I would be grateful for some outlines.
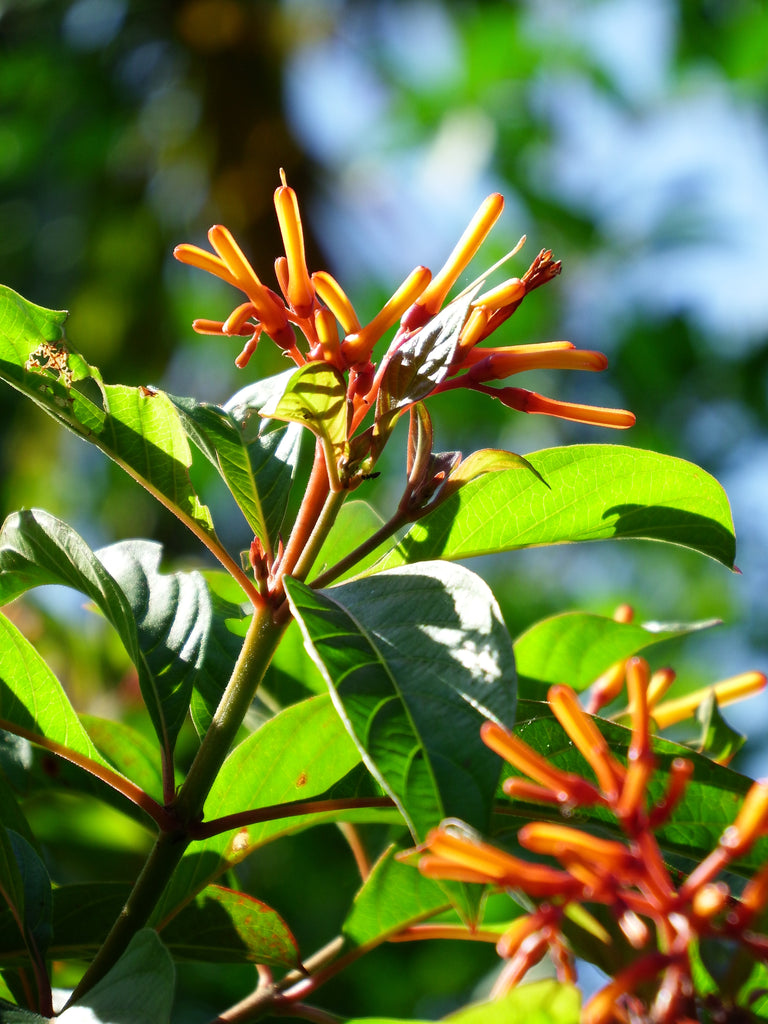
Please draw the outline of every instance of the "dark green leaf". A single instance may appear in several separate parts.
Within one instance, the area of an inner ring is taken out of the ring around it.
[[[270,907],[248,895],[217,886],[208,886],[162,930],[163,940],[177,958],[209,962],[244,963],[257,963],[286,968],[297,968],[300,961],[295,939],[281,917]]]
[[[378,430],[385,434],[390,431],[399,413],[410,405],[425,398],[446,378],[454,356],[460,333],[468,317],[472,299],[476,293],[476,289],[452,302],[415,333],[411,335],[388,357],[379,392],[376,415]]]
[[[138,672],[143,695],[154,726],[168,759],[187,711],[195,674],[203,662],[212,613],[206,585],[199,573],[162,575],[158,570],[161,546],[145,541],[122,542],[95,554],[71,527],[47,513],[37,510],[25,510],[8,517],[0,534],[0,600],[8,601],[31,587],[51,583],[65,584],[90,597],[117,631]]]
[[[21,913],[24,929],[25,940],[35,958],[44,959],[51,939],[52,929],[52,906],[51,883],[48,873],[39,855],[27,841],[15,832],[7,832],[16,860],[23,889],[23,905],[17,908]]]
[[[237,393],[224,408],[190,399],[168,396],[179,412],[182,424],[192,440],[220,473],[254,533],[262,542],[267,552],[273,551],[284,516],[298,457],[301,437],[301,427],[293,423],[276,425],[260,417],[259,412],[276,391],[281,394],[291,375],[290,371],[264,381],[260,381]]]
[[[170,1019],[174,988],[175,972],[172,961],[165,947],[153,929],[143,929],[134,936],[125,952],[111,970],[75,1004],[56,1019],[61,1024],[76,1024],[83,1019],[83,1008],[87,1008],[92,1015],[89,1019],[95,1024],[159,1024]]]
[[[711,476],[693,464],[669,456],[619,446],[585,445],[544,450],[526,457],[546,485],[534,475],[517,469],[485,474],[462,487],[416,524],[374,569],[378,571],[406,563],[435,558],[458,559],[495,552],[542,545],[613,538],[659,540],[692,548],[732,567],[736,550],[729,504],[722,488]]]
[[[633,656],[651,645],[719,624],[718,619],[689,624],[621,623],[610,618],[588,613],[570,612],[549,617],[535,624],[518,637],[514,645],[515,657],[519,676],[545,684],[566,683],[578,691],[585,689],[602,673],[616,662]]]
[[[42,1016],[34,1012],[17,1007],[3,1001],[0,1005],[0,1024],[50,1024],[50,1018]]]
[[[66,313],[44,309],[29,302],[10,289],[0,286],[0,377],[29,397],[55,419],[101,449],[175,513],[195,534],[215,537],[209,512],[200,502],[189,480],[191,453],[176,411],[166,396],[151,389],[104,384],[98,371],[65,345],[63,327]]]
[[[166,749],[171,750],[189,708],[193,685],[204,669],[213,620],[213,608],[208,589],[201,574],[197,572],[160,573],[159,567],[162,555],[162,545],[142,540],[120,542],[98,551],[97,556],[121,589],[129,603],[141,657],[135,659],[142,691],[157,732]]]
[[[500,766],[478,737],[483,718],[493,717],[511,726],[515,707],[515,672],[511,643],[492,594],[483,581],[463,567],[431,562],[344,584],[329,591],[316,592],[294,580],[286,580],[286,590],[310,650],[325,677],[336,706],[374,776],[399,807],[416,838],[423,839],[428,829],[447,816],[460,816],[482,830],[487,825],[493,791]]]

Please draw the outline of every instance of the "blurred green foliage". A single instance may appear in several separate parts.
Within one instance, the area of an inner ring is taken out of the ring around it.
[[[510,272],[520,274],[537,250],[550,246],[564,263],[563,277],[529,299],[505,330],[509,344],[568,336],[581,347],[606,347],[612,366],[598,379],[553,374],[520,383],[560,398],[632,408],[639,425],[620,441],[690,458],[723,480],[738,479],[736,525],[750,559],[743,581],[688,553],[637,545],[532,552],[479,566],[497,592],[513,636],[543,614],[574,607],[606,612],[623,599],[636,602],[640,617],[688,620],[716,615],[739,622],[718,648],[693,647],[674,659],[690,666],[691,684],[705,682],[706,660],[735,674],[766,658],[765,605],[754,583],[766,554],[749,491],[764,495],[768,378],[768,319],[753,318],[747,342],[731,345],[723,319],[710,326],[693,300],[669,299],[668,281],[697,274],[697,240],[721,246],[721,263],[703,283],[733,306],[733,333],[740,334],[738,309],[762,277],[759,253],[735,248],[707,201],[688,207],[685,177],[647,232],[621,218],[632,207],[620,185],[629,180],[652,202],[669,139],[662,135],[649,168],[623,162],[620,142],[601,176],[611,188],[601,206],[590,169],[600,154],[584,142],[621,127],[630,141],[698,97],[714,95],[726,111],[747,109],[764,148],[768,149],[768,8],[758,0],[658,0],[648,5],[667,53],[644,91],[621,73],[622,32],[632,34],[641,4],[620,0],[557,2],[428,2],[215,0],[7,0],[0,4],[0,280],[41,305],[70,309],[69,340],[114,383],[150,384],[218,403],[253,378],[283,369],[279,356],[263,347],[245,374],[236,374],[233,350],[191,333],[192,318],[225,315],[232,306],[228,289],[171,261],[174,243],[201,242],[210,223],[227,223],[266,280],[281,245],[270,198],[283,166],[304,207],[310,266],[339,272],[360,263],[350,293],[362,316],[371,315],[415,263],[428,262],[435,271],[454,239],[429,247],[431,228],[445,220],[459,231],[487,190],[508,194],[508,211],[485,250],[483,267],[510,249],[523,230],[530,241]],[[0,412],[0,497],[4,514],[22,505],[46,507],[81,531],[93,546],[130,536],[153,536],[179,561],[197,560],[201,553],[170,516],[106,461],[6,390]],[[435,1015],[449,1011],[451,994],[494,965],[493,952],[463,945],[383,949],[342,980],[333,994],[341,1013],[376,1004],[381,1014]],[[330,828],[310,846],[294,838],[246,865],[253,890],[281,911],[303,941],[320,943],[335,930],[347,896],[333,889],[345,847]],[[48,603],[19,610],[81,707],[138,722],[136,691],[113,640],[75,608],[78,630],[57,628]],[[600,430],[510,413],[483,396],[466,394],[433,403],[438,448],[500,446],[523,453],[553,444],[611,440]],[[184,969],[199,990],[197,1005],[183,1008],[185,1024],[249,990],[251,970],[204,971]],[[366,71],[359,84],[302,109],[301,68],[332,85],[343,58]],[[92,818],[62,810],[90,865],[95,853]],[[39,808],[53,822],[47,852],[53,878],[64,881],[72,867],[58,861],[54,808]],[[370,492],[397,497],[403,468],[394,461]],[[759,167],[766,190],[747,196],[758,228],[768,210],[768,170]],[[422,217],[414,203],[420,178],[433,181],[432,209]],[[731,144],[714,112],[708,144],[713,153]],[[235,550],[250,543],[242,522],[233,520],[226,538]],[[368,204],[371,218],[359,227],[351,214]],[[721,192],[739,188],[725,175]],[[655,37],[638,34],[638,51]],[[563,127],[568,111],[582,124]]]

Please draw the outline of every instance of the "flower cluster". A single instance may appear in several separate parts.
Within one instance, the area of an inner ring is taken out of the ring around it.
[[[490,720],[481,727],[484,742],[523,775],[505,779],[503,790],[514,799],[558,806],[570,815],[578,808],[599,808],[613,819],[612,839],[557,821],[532,821],[516,834],[520,847],[536,855],[553,859],[559,866],[529,862],[484,842],[450,821],[428,834],[418,868],[428,877],[487,883],[526,894],[536,905],[533,911],[515,919],[496,944],[499,954],[508,960],[497,991],[506,991],[549,951],[562,980],[575,980],[573,957],[562,931],[575,906],[607,906],[635,956],[583,1007],[582,1024],[648,1021],[663,1024],[697,1019],[691,953],[695,941],[715,937],[740,947],[751,957],[768,961],[768,938],[751,930],[768,901],[768,865],[761,867],[737,898],[721,876],[733,861],[743,856],[760,836],[768,834],[768,779],[753,783],[732,825],[724,831],[716,848],[685,878],[676,878],[666,864],[655,833],[670,817],[686,791],[695,767],[689,759],[675,757],[670,766],[662,799],[649,806],[648,789],[659,762],[652,749],[649,698],[653,679],[646,661],[636,656],[621,665],[628,689],[631,737],[626,764],[615,756],[592,716],[583,710],[574,691],[565,685],[552,686],[547,697],[554,715],[593,772],[595,781],[559,768],[510,731]],[[765,677],[752,672],[752,690],[765,684]],[[610,935],[592,918],[594,928],[608,944]]]
[[[197,319],[192,326],[200,333],[247,339],[235,363],[246,366],[262,334],[268,335],[299,367],[308,361],[325,361],[349,377],[348,396],[353,405],[350,435],[374,405],[388,359],[439,313],[451,289],[497,221],[503,207],[503,196],[494,193],[483,202],[441,270],[433,278],[427,267],[417,266],[373,319],[363,326],[340,284],[326,271],[309,272],[306,263],[303,233],[296,195],[281,172],[282,181],[273,198],[286,253],[274,262],[280,295],[261,281],[229,231],[219,224],[208,231],[213,254],[191,244],[178,245],[173,254],[182,262],[210,272],[240,290],[247,298],[223,321]],[[559,274],[561,265],[544,249],[521,278],[512,278],[474,298],[462,327],[451,363],[433,392],[464,386],[494,396],[510,408],[623,429],[635,423],[630,412],[557,401],[521,388],[490,386],[519,372],[537,368],[603,370],[608,361],[600,352],[580,350],[567,341],[499,348],[478,348],[518,307],[527,294]],[[400,320],[400,325],[376,373],[371,359],[375,345]]]

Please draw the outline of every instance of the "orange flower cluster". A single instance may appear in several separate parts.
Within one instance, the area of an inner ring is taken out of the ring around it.
[[[523,892],[539,903],[534,911],[516,919],[496,944],[499,954],[508,960],[497,991],[507,991],[549,950],[562,980],[575,980],[574,962],[560,927],[571,905],[601,904],[610,908],[637,958],[585,1004],[582,1024],[604,1024],[649,1021],[655,1024],[672,1024],[696,1018],[690,952],[692,939],[715,937],[738,944],[755,958],[768,960],[768,938],[749,930],[768,903],[768,865],[759,870],[737,899],[718,876],[735,859],[744,855],[759,837],[768,834],[768,779],[753,783],[733,824],[725,830],[716,848],[677,886],[665,863],[654,831],[668,819],[683,795],[694,771],[692,761],[678,757],[672,762],[663,799],[648,807],[648,785],[658,765],[651,744],[651,720],[648,697],[652,674],[643,658],[630,658],[623,666],[630,702],[631,738],[626,765],[615,757],[591,715],[583,710],[574,691],[565,685],[552,686],[548,695],[553,714],[593,771],[596,782],[557,767],[513,733],[491,720],[482,726],[483,741],[525,777],[507,778],[502,788],[512,798],[557,805],[562,808],[601,807],[612,813],[622,839],[607,839],[567,824],[542,821],[528,823],[517,833],[520,846],[534,854],[555,859],[560,867],[531,863],[477,839],[448,822],[428,835],[418,867],[427,877],[485,883]]]
[[[286,254],[275,261],[275,272],[281,295],[262,283],[229,231],[220,224],[211,228],[208,236],[214,253],[189,244],[177,245],[173,255],[182,262],[210,272],[243,292],[247,300],[236,307],[225,321],[197,319],[192,326],[199,333],[247,338],[236,364],[246,366],[262,334],[268,335],[299,366],[308,361],[325,361],[349,375],[349,396],[353,403],[352,431],[374,404],[387,358],[438,314],[452,286],[470,262],[503,210],[503,196],[494,193],[483,202],[446,262],[434,279],[427,267],[417,266],[375,317],[363,326],[342,287],[327,271],[309,272],[306,264],[303,231],[296,195],[281,171],[281,183],[273,197]],[[521,388],[495,388],[487,384],[526,370],[538,368],[603,370],[608,362],[600,352],[577,350],[571,343],[561,341],[535,345],[476,349],[477,344],[487,338],[514,312],[528,293],[551,279],[560,272],[560,264],[547,249],[539,254],[522,278],[512,278],[476,297],[471,306],[445,379],[434,392],[465,386],[496,397],[510,408],[623,429],[635,423],[630,412],[556,401]],[[377,374],[371,360],[375,344],[400,319],[400,326]],[[295,328],[307,343],[301,349]]]

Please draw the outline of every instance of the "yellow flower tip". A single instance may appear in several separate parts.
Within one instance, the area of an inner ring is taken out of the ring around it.
[[[734,857],[742,854],[765,832],[768,821],[768,778],[755,781],[748,792],[732,826],[725,830],[720,840],[720,846],[728,851]]]
[[[595,714],[612,701],[620,694],[624,686],[625,676],[625,661],[615,663],[593,682],[590,692],[589,713]]]
[[[262,332],[260,325],[248,340],[240,353],[235,360],[235,365],[240,369],[244,369],[247,365],[251,357],[255,351]]]
[[[500,194],[494,193],[487,197],[475,214],[441,269],[420,298],[420,303],[431,317],[439,311],[450,289],[471,260],[490,231],[503,210],[504,200]]]
[[[651,676],[648,684],[647,693],[647,703],[652,715],[653,709],[662,696],[667,692],[674,682],[676,678],[676,672],[672,669],[668,667],[656,670]]]
[[[225,264],[219,257],[194,245],[183,243],[176,246],[173,251],[174,257],[183,264],[188,265],[212,274],[234,286],[239,287],[238,281]]]
[[[700,918],[710,919],[724,909],[730,897],[730,890],[727,884],[723,882],[706,883],[694,893],[692,900],[692,907],[694,914]]]
[[[645,659],[638,657],[633,657],[626,660],[626,679],[630,710],[633,717],[633,727],[634,731],[641,730],[647,733],[648,722],[647,695],[650,679],[650,667]]]
[[[486,310],[479,308],[473,308],[460,333],[455,363],[461,363],[461,357],[471,351],[486,335],[489,316]]]
[[[519,278],[511,278],[501,284],[483,293],[472,302],[472,307],[480,307],[492,312],[507,306],[518,303],[525,297],[526,287]]]
[[[766,684],[766,677],[762,672],[750,671],[722,681],[712,686],[700,689],[677,699],[664,702],[653,709],[653,717],[659,729],[663,729],[686,719],[693,715],[712,690],[720,707],[754,695],[762,690]]]
[[[319,271],[312,274],[311,279],[316,291],[320,298],[332,312],[343,328],[345,335],[353,334],[362,328],[351,302],[337,281],[327,271]]]
[[[566,402],[547,398],[537,393],[519,388],[502,388],[491,392],[494,397],[498,397],[505,406],[527,413],[548,415],[570,421],[625,430],[635,424],[635,416],[630,411],[590,406]]]
[[[421,266],[415,268],[408,277],[387,302],[378,314],[365,326],[347,336],[342,344],[342,353],[348,366],[368,361],[375,344],[389,328],[393,326],[422,293],[431,280],[431,273],[428,268]]]
[[[285,182],[285,174],[281,173],[282,184],[275,190],[274,203],[287,258],[288,274],[286,297],[292,308],[298,317],[306,317],[311,314],[314,303],[314,288],[306,264],[303,232],[296,194]]]
[[[314,313],[314,321],[319,343],[322,348],[324,356],[329,361],[334,361],[340,353],[340,341],[336,319],[331,310],[319,306]]]
[[[557,685],[549,688],[548,699],[550,706],[561,725],[594,772],[603,793],[608,801],[615,798],[623,782],[626,771],[611,755],[606,741],[593,720],[582,708],[574,691],[569,686]]]

